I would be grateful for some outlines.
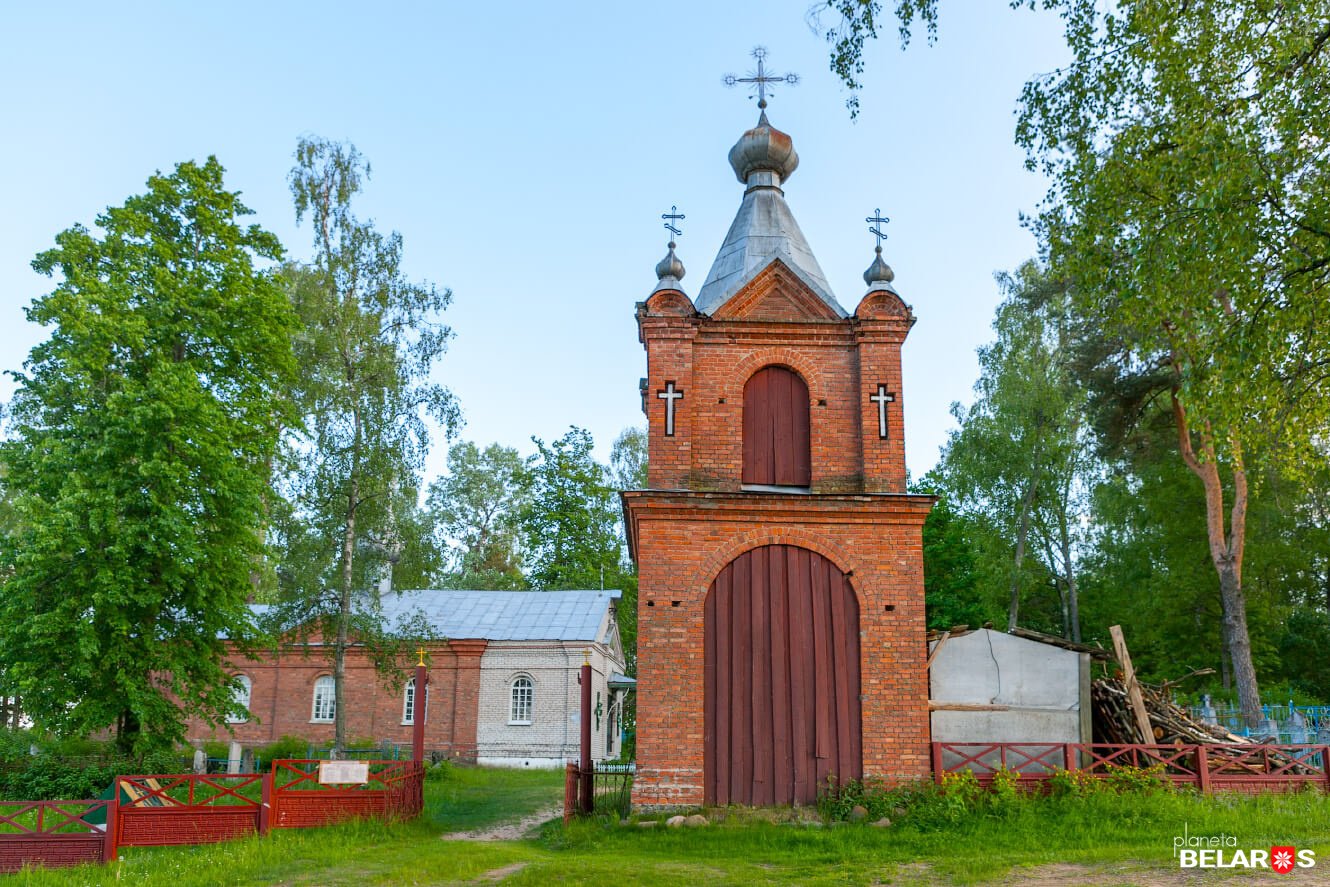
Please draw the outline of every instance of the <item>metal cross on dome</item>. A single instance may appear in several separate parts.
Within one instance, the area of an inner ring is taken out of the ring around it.
[[[660,217],[665,220],[664,226],[672,235],[671,241],[675,237],[681,236],[682,232],[677,226],[677,222],[684,220],[686,216],[677,212],[677,206],[672,205],[670,213],[664,214]]]
[[[757,84],[758,108],[763,109],[767,108],[766,94],[768,84],[785,83],[792,85],[797,85],[799,79],[797,74],[767,75],[764,66],[764,61],[767,54],[765,47],[756,46],[751,54],[757,61],[757,72],[751,72],[749,77],[737,77],[732,74],[728,74],[722,79],[726,86],[732,87],[738,84]]]
[[[874,217],[868,217],[864,220],[870,224],[869,231],[877,237],[877,247],[881,247],[882,240],[887,239],[887,235],[882,232],[881,226],[890,222],[889,218],[881,216],[880,208],[876,208]]]

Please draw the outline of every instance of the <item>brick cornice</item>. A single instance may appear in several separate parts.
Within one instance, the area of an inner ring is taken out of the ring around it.
[[[901,493],[827,494],[785,494],[765,492],[704,492],[684,490],[647,490],[621,492],[630,555],[635,559],[639,524],[644,520],[740,522],[778,527],[795,525],[829,527],[867,524],[921,526],[938,497],[929,495]]]
[[[448,639],[448,645],[458,658],[458,667],[478,667],[480,658],[485,651],[489,643],[487,639]],[[473,659],[475,662],[464,662],[465,659]]]

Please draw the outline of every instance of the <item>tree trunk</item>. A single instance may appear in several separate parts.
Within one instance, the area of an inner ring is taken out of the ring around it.
[[[1256,729],[1264,725],[1265,719],[1261,706],[1258,684],[1253,662],[1246,615],[1245,597],[1241,585],[1240,575],[1228,564],[1217,564],[1224,613],[1222,618],[1227,626],[1229,655],[1233,663],[1233,674],[1242,716],[1249,727]]]
[[[1218,466],[1218,455],[1212,430],[1207,424],[1200,429],[1199,437],[1205,461],[1198,458],[1192,443],[1192,431],[1176,386],[1172,392],[1172,405],[1182,458],[1189,468],[1202,481],[1205,497],[1207,534],[1212,562],[1219,578],[1224,645],[1231,663],[1242,716],[1248,727],[1254,730],[1260,728],[1265,720],[1261,709],[1259,689],[1252,657],[1241,578],[1245,539],[1245,525],[1248,501],[1248,487],[1242,450],[1236,439],[1230,442],[1234,494],[1226,533],[1224,492]]]
[[[132,753],[139,736],[141,728],[140,721],[132,710],[124,708],[117,719],[116,740],[116,747],[126,756]]]
[[[1008,624],[1007,631],[1013,631],[1018,625],[1021,571],[1038,482],[1038,473],[1031,478],[1022,501],[1022,508],[1016,545],[1011,583]]]
[[[336,640],[334,647],[334,748],[339,754],[345,747],[346,740],[345,695],[344,689],[346,654],[349,640],[348,633],[351,610],[351,602],[357,515],[359,500],[359,466],[358,462],[361,434],[361,418],[359,409],[355,409],[353,419],[354,430],[353,435],[351,475],[348,486],[347,511],[342,549],[339,588],[339,603]]]
[[[1064,569],[1068,618],[1070,630],[1068,637],[1074,642],[1080,643],[1082,639],[1079,617],[1078,593],[1076,572],[1071,549],[1070,533],[1064,506],[1061,517],[1060,536],[1060,544]]]

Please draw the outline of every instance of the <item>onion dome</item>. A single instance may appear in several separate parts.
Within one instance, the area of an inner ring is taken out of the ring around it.
[[[748,185],[759,184],[750,180],[750,174],[765,170],[776,174],[776,181],[768,183],[777,187],[791,176],[798,165],[799,159],[789,135],[771,126],[763,109],[755,127],[746,131],[731,149],[727,157],[739,181]]]
[[[685,276],[685,267],[675,252],[676,243],[672,240],[668,243],[668,254],[656,265],[656,274],[662,284],[668,281],[676,283]]]
[[[882,249],[880,245],[875,249],[876,255],[874,261],[864,273],[863,278],[870,288],[874,288],[881,283],[890,290],[890,285],[894,278],[894,272],[888,264],[882,259]]]

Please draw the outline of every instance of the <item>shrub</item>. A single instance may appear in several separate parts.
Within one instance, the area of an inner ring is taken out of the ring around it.
[[[1145,768],[1124,765],[1120,766],[1111,764],[1107,766],[1107,776],[1102,779],[1108,790],[1121,794],[1151,794],[1171,791],[1173,787],[1172,783],[1165,775],[1165,764],[1159,763]]]
[[[218,740],[211,740],[203,742],[203,749],[207,758],[215,760],[228,760],[230,751],[228,743]]]
[[[310,744],[306,739],[291,735],[283,735],[279,740],[266,746],[255,749],[256,756],[266,763],[278,759],[302,759],[307,756]]]
[[[452,777],[455,768],[451,761],[444,759],[427,766],[425,773],[425,779],[430,782],[438,782],[445,781]]]
[[[116,775],[168,774],[185,772],[189,769],[175,752],[160,752],[147,755],[141,761],[128,759],[112,760],[81,766],[75,765],[49,754],[43,754],[31,759],[27,766],[0,774],[0,798],[12,800],[72,800],[96,798],[108,789]]]

